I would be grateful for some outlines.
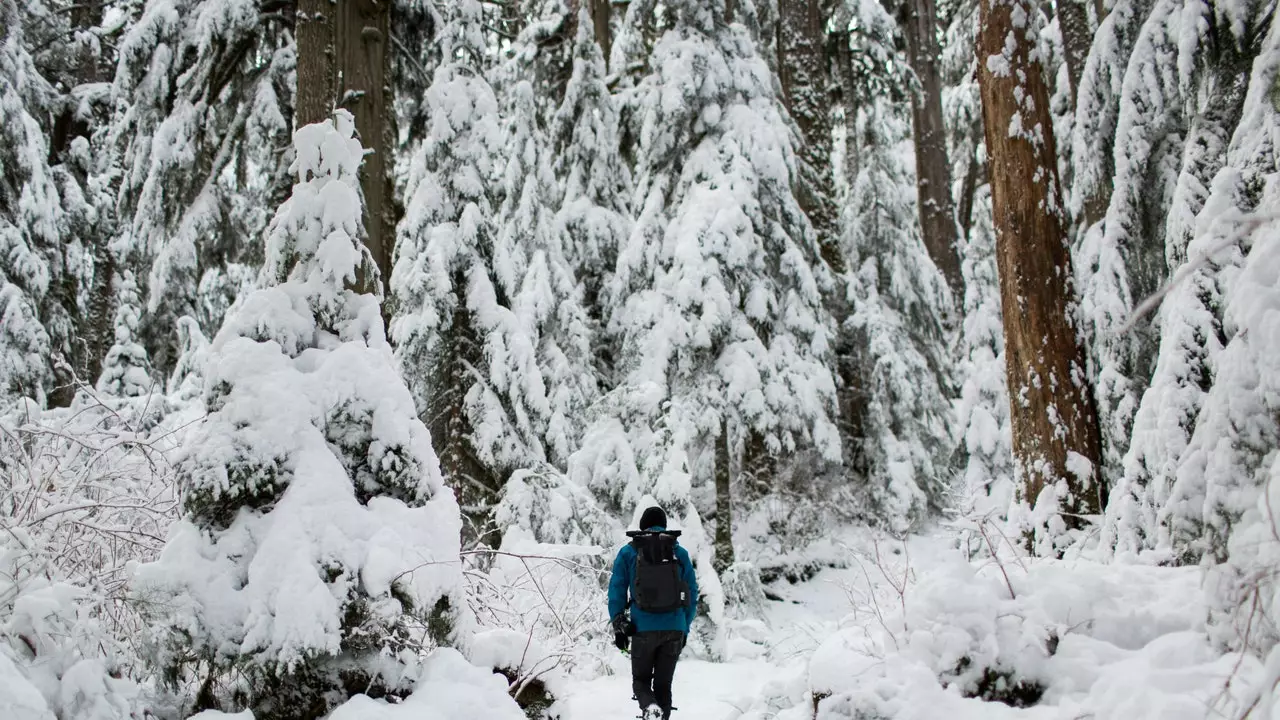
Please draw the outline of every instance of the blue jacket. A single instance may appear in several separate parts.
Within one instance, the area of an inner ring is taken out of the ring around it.
[[[635,548],[630,544],[625,545],[618,553],[614,563],[608,591],[609,618],[613,618],[630,607],[632,620],[635,624],[637,632],[662,631],[679,631],[687,634],[695,616],[698,592],[693,565],[687,551],[677,543],[675,550],[676,556],[681,566],[681,578],[689,587],[689,604],[685,609],[664,613],[651,613],[634,606],[634,599],[631,595],[637,556]],[[661,527],[647,528],[659,531],[666,529]]]

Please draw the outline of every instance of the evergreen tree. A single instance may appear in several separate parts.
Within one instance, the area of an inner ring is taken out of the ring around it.
[[[953,380],[944,322],[951,312],[952,300],[947,284],[922,241],[912,193],[913,180],[897,154],[910,131],[884,100],[859,106],[849,152],[858,153],[858,174],[851,179],[844,221],[850,269],[851,326],[864,350],[864,364],[860,377],[866,409],[861,441],[869,463],[868,484],[876,518],[902,532],[943,507],[953,447],[949,401]]]
[[[384,335],[378,296],[350,289],[356,278],[372,271],[374,260],[362,241],[359,165],[363,156],[350,114],[339,110],[334,120],[307,126],[295,133],[294,191],[273,219],[268,235],[264,285],[239,304],[207,352],[205,401],[209,416],[187,441],[180,461],[185,517],[175,528],[160,559],[141,571],[140,593],[166,598],[158,648],[152,659],[171,683],[190,670],[205,679],[195,707],[249,708],[263,720],[320,717],[357,692],[376,697],[407,695],[422,646],[446,640],[460,587],[458,506],[443,482],[427,428],[418,420]]]
[[[550,142],[536,121],[539,116],[532,84],[523,81],[514,87],[505,155],[508,159],[501,186],[505,198],[499,211],[499,247],[523,259],[522,275],[515,283],[513,307],[517,319],[536,346],[536,371],[542,375],[545,398],[529,398],[541,404],[529,409],[539,414],[537,432],[550,460],[562,469],[580,440],[587,411],[599,392],[592,360],[593,329],[582,299],[582,291],[565,251],[572,238],[555,221],[553,208],[560,205],[561,192],[549,158]],[[514,408],[518,400],[515,386],[507,393]]]
[[[820,259],[814,234],[793,193],[798,173],[789,124],[774,90],[774,75],[756,49],[761,25],[754,3],[735,3],[731,20],[723,0],[678,2],[666,5],[668,28],[655,45],[647,74],[628,98],[637,148],[636,225],[620,253],[611,298],[611,326],[622,340],[621,380],[612,401],[629,420],[643,486],[631,496],[650,492],[697,535],[691,492],[716,478],[718,497],[724,498],[730,467],[772,478],[770,466],[803,450],[815,450],[830,462],[839,459],[839,436],[831,419],[835,385],[828,365],[831,322],[821,303],[821,291],[831,280]],[[729,507],[717,502],[717,526],[729,523]],[[709,572],[709,547],[696,552],[702,572]],[[640,23],[644,9],[633,5],[627,23]],[[720,565],[731,549],[718,532]]]
[[[0,3],[0,318],[0,396],[26,395],[43,404],[49,395],[71,380],[55,366],[57,361],[70,362],[70,344],[75,331],[72,320],[78,313],[76,293],[66,294],[64,287],[77,285],[77,264],[85,248],[67,237],[68,221],[57,171],[49,165],[50,152],[45,129],[40,122],[56,102],[55,90],[37,70],[25,32],[26,14],[15,1],[5,0]]]
[[[391,288],[394,300],[391,329],[401,367],[433,437],[439,438],[443,472],[458,483],[461,501],[471,522],[469,538],[482,537],[491,532],[489,513],[509,472],[544,460],[538,423],[546,417],[546,390],[536,362],[536,344],[511,308],[526,262],[499,233],[494,221],[500,198],[497,186],[503,139],[496,98],[483,73],[484,38],[480,3],[464,0],[445,12],[439,39],[442,60],[428,93],[429,131],[413,159],[407,186],[407,213],[399,228]]]
[[[1101,20],[1083,70],[1079,86],[1076,90],[1076,108],[1072,139],[1072,175],[1071,212],[1086,230],[1104,219],[1113,189],[1114,152],[1123,80],[1142,25],[1152,4],[1152,0],[1118,0],[1110,12]]]
[[[984,185],[977,190],[974,223],[964,250],[964,265],[966,285],[963,334],[965,356],[959,367],[963,379],[958,414],[968,461],[964,470],[964,509],[984,518],[1004,519],[1012,506],[1015,494],[1009,397],[1006,382],[1006,364],[999,281],[995,253],[995,234],[992,225],[989,185]]]
[[[553,167],[564,196],[555,217],[555,231],[563,236],[565,258],[576,273],[582,289],[582,304],[592,327],[597,376],[611,385],[617,360],[615,344],[606,334],[606,289],[615,268],[618,252],[631,229],[629,198],[632,188],[629,169],[619,156],[619,114],[606,83],[604,57],[594,38],[593,25],[580,13],[574,46],[573,69],[551,127]]]
[[[263,260],[257,243],[288,183],[286,175],[295,86],[295,45],[283,13],[287,3],[252,0],[149,0],[118,46],[119,61],[112,91],[115,107],[109,134],[110,152],[98,174],[116,190],[118,229],[112,245],[120,264],[136,273],[146,303],[138,337],[159,371],[167,374],[176,362],[176,320],[184,315],[206,321],[205,334],[213,334],[223,318],[206,316],[201,308],[225,308],[240,289],[238,266],[258,267]],[[201,292],[221,294],[219,299],[201,298]]]
[[[153,392],[153,382],[149,372],[149,363],[145,350],[135,341],[140,315],[139,297],[132,273],[126,271],[123,275],[116,277],[116,308],[114,344],[110,347],[102,364],[102,370],[96,386],[99,391],[110,395],[122,397],[137,397]]]
[[[1185,259],[1189,240],[1212,179],[1225,162],[1227,143],[1240,118],[1250,65],[1258,50],[1264,11],[1228,20],[1200,4],[1155,2],[1132,51],[1119,99],[1114,181],[1115,189],[1102,227],[1089,230],[1080,248],[1083,326],[1093,343],[1107,482],[1115,484],[1124,473],[1131,436],[1151,437],[1147,429],[1135,432],[1132,424],[1150,382],[1163,386],[1157,393],[1194,394],[1197,370],[1186,372],[1169,364],[1157,369],[1164,327],[1146,319],[1132,325],[1127,320],[1138,303],[1155,291]],[[1203,345],[1210,337],[1195,341],[1176,327],[1184,321],[1203,322],[1174,312],[1169,330],[1181,335],[1170,342]],[[1150,446],[1137,450],[1155,465],[1164,464],[1160,449]],[[1129,475],[1126,484],[1146,485],[1151,478]],[[1165,417],[1147,415],[1147,421],[1165,422]],[[1172,370],[1180,379],[1158,375]],[[1141,476],[1149,471],[1131,466]]]

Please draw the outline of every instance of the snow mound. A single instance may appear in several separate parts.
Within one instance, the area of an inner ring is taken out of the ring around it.
[[[1235,708],[1237,701],[1225,683],[1230,676],[1249,678],[1259,670],[1257,661],[1214,649],[1203,625],[1207,614],[1198,569],[1096,564],[1084,561],[1026,560],[975,565],[956,560],[928,570],[893,605],[879,604],[874,621],[851,624],[821,644],[809,662],[809,683],[820,719],[855,718],[1062,718],[1079,717],[1141,719],[1202,718],[1208,706]]]

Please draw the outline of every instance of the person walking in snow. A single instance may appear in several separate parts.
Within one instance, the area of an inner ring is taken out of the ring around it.
[[[694,570],[688,553],[677,541],[680,531],[668,530],[665,510],[654,505],[642,513],[638,530],[626,533],[633,540],[619,551],[614,563],[608,593],[608,603],[617,647],[624,652],[631,646],[633,692],[641,710],[643,720],[668,720],[672,707],[672,683],[678,658],[686,643],[689,630],[696,612],[697,588]]]

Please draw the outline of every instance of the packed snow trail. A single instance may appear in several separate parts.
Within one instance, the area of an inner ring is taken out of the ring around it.
[[[673,703],[676,709],[672,714],[672,720],[719,720],[739,714],[757,693],[762,685],[778,676],[779,667],[761,660],[740,662],[716,663],[682,658],[678,666],[673,686]],[[559,720],[631,720],[639,715],[638,705],[632,698],[630,675],[619,673],[574,684],[571,696],[562,700],[557,707],[561,711]]]
[[[742,717],[775,717],[761,705],[767,695],[785,695],[806,685],[809,658],[820,643],[841,627],[875,622],[873,615],[862,612],[875,596],[882,605],[899,601],[888,579],[871,563],[869,538],[863,531],[847,530],[808,552],[844,567],[827,567],[806,581],[795,584],[780,581],[768,587],[775,600],[765,601],[760,618],[752,618],[760,636],[754,644],[743,639],[741,630],[732,632],[730,659],[722,663],[695,658],[690,648],[681,655],[673,683],[673,720],[732,720]],[[629,658],[610,648],[609,667],[612,673],[592,678],[571,678],[549,716],[560,720],[631,720],[639,716],[638,704],[632,699]],[[891,543],[880,546],[881,564],[892,578],[910,561],[913,571],[932,566],[946,552],[949,536],[913,536],[906,545]],[[850,552],[850,546],[859,547],[858,556]]]

